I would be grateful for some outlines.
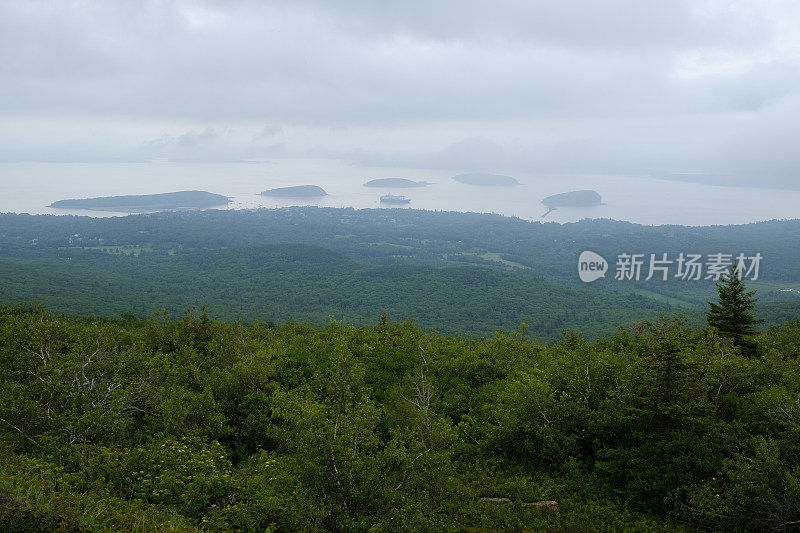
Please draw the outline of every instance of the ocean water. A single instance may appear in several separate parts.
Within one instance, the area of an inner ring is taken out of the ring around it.
[[[696,225],[737,224],[774,219],[800,218],[800,191],[716,186],[631,176],[583,175],[540,175],[500,172],[512,175],[523,184],[516,187],[484,187],[462,184],[451,180],[456,171],[357,166],[337,160],[283,159],[263,162],[187,163],[161,161],[133,163],[0,163],[0,212],[40,214],[76,214],[94,216],[121,216],[125,213],[54,209],[46,206],[59,199],[135,194],[145,194],[197,189],[225,195],[231,199],[228,209],[272,208],[293,205],[313,205],[335,207],[380,208],[379,196],[387,193],[402,194],[412,199],[408,207],[431,210],[495,213],[532,220],[571,222],[586,218],[608,218],[652,225],[667,224]],[[584,208],[560,208],[541,218],[546,211],[540,199],[552,194],[581,189],[595,189],[603,198],[604,205]],[[327,197],[311,201],[263,197],[258,193],[269,188],[304,184],[320,185],[329,193]],[[398,177],[433,182],[428,187],[407,189],[366,188],[362,184],[372,178]]]

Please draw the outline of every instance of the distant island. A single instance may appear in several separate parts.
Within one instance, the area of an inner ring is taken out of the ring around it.
[[[597,206],[602,204],[602,199],[599,193],[593,190],[579,190],[552,195],[543,199],[541,203],[548,208],[541,218],[545,218],[550,212],[560,207],[580,207]]]
[[[602,205],[602,199],[600,194],[593,190],[580,190],[556,194],[545,198],[540,202],[549,208],[564,207],[581,207]]]
[[[264,191],[260,194],[263,196],[267,196],[291,198],[306,198],[327,196],[327,194],[325,190],[318,186],[312,185],[302,185],[296,186],[275,188]]]
[[[403,178],[380,178],[378,179],[373,179],[363,184],[366,187],[408,188],[423,187],[431,184],[424,181],[416,181]]]
[[[472,185],[485,186],[499,186],[508,187],[520,185],[520,183],[514,178],[509,176],[486,173],[467,173],[454,176],[453,179],[458,182]]]
[[[150,211],[195,208],[204,208],[227,205],[228,197],[203,191],[194,190],[155,194],[141,195],[130,195],[101,197],[81,199],[68,199],[56,201],[48,206],[52,208],[118,211],[122,212],[129,211]]]

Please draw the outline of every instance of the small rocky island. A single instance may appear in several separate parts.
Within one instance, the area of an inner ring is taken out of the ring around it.
[[[431,184],[424,181],[416,181],[403,178],[377,178],[364,183],[364,187],[387,188],[406,188],[423,187]]]
[[[311,198],[322,197],[327,195],[326,191],[321,187],[314,185],[302,185],[298,186],[294,186],[275,188],[264,191],[260,194],[263,196],[267,196],[289,198]]]
[[[453,179],[461,183],[480,186],[495,186],[510,187],[520,185],[520,183],[514,178],[510,176],[501,175],[486,173],[467,173],[454,176]]]
[[[203,191],[194,190],[155,194],[141,195],[130,195],[60,200],[50,204],[50,208],[98,210],[121,212],[140,211],[151,211],[181,209],[196,209],[228,205],[228,197]]]
[[[550,212],[560,207],[581,207],[598,206],[602,204],[602,198],[599,193],[593,190],[580,190],[556,194],[544,198],[541,203],[549,209],[542,215],[542,218],[546,217]]]

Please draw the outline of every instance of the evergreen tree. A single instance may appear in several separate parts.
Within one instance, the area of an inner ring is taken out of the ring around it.
[[[747,291],[736,268],[732,266],[729,273],[716,283],[719,297],[718,303],[709,302],[710,308],[706,313],[708,325],[716,328],[731,337],[736,344],[744,348],[751,349],[755,347],[751,337],[758,331],[754,327],[764,319],[758,319],[753,315],[752,310],[758,298],[754,297],[756,290]]]

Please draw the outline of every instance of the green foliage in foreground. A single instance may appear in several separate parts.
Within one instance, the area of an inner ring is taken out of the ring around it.
[[[733,339],[736,344],[745,349],[752,349],[755,345],[751,338],[757,332],[756,325],[764,321],[755,317],[752,311],[758,298],[754,296],[756,291],[746,291],[744,284],[732,266],[729,275],[716,284],[719,298],[717,303],[709,302],[710,308],[706,314],[708,325],[716,328]]]
[[[672,320],[645,324],[591,344],[570,333],[549,347],[528,341],[523,331],[482,340],[453,338],[386,321],[368,328],[223,322],[193,312],[178,320],[100,322],[56,317],[32,307],[0,309],[0,531],[98,530],[326,531],[408,531],[587,530],[670,531],[695,528],[728,531],[793,529],[800,518],[800,321],[758,334],[755,356],[746,357],[715,329],[691,330]],[[560,505],[554,512],[522,503],[554,499]],[[508,498],[510,503],[482,503],[484,497]]]

